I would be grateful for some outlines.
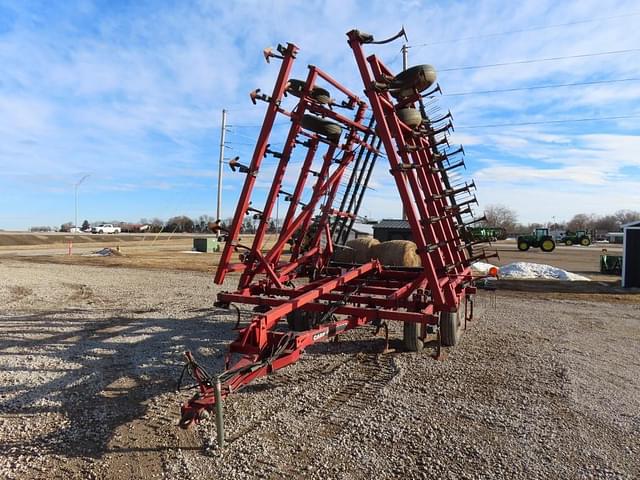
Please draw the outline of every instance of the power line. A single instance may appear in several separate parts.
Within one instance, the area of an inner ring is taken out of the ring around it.
[[[233,130],[233,128],[258,128],[262,127],[262,124],[254,125],[240,125],[235,124],[227,126]],[[281,126],[290,123],[289,121],[283,121],[278,121],[274,122],[273,126]]]
[[[456,126],[455,129],[489,128],[498,127],[525,126],[547,124],[554,124],[567,123],[582,122],[608,120],[614,120],[636,118],[640,118],[640,114],[635,115],[616,116],[604,117],[600,117],[582,118],[559,120],[538,121],[515,123],[492,124],[478,125],[466,125]]]
[[[558,24],[553,24],[501,32],[448,39],[440,41],[426,43],[408,46],[411,48],[460,42],[484,38],[489,38],[498,36],[514,34],[563,27],[596,22],[622,18],[632,17],[640,15],[640,11],[627,14],[607,17],[589,19],[577,21]]]
[[[522,64],[527,64],[560,60],[590,57],[612,55],[622,54],[636,52],[640,51],[640,48],[631,49],[612,51],[583,54],[535,59],[521,60],[515,61],[481,65],[471,66],[454,67],[443,69],[439,69],[439,72],[466,70],[488,68],[513,65]]]
[[[597,81],[579,82],[562,84],[542,85],[536,86],[518,87],[506,89],[502,89],[478,91],[448,93],[444,93],[443,96],[460,96],[482,94],[486,94],[510,92],[529,90],[542,89],[579,86],[605,84],[627,82],[640,81],[640,78],[628,78],[626,79],[614,79]]]

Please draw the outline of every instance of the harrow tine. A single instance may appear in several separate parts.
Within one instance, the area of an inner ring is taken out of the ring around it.
[[[254,90],[249,94],[251,100],[254,105],[256,105],[258,100],[266,102],[270,102],[271,101],[271,97],[263,93],[260,93],[261,89],[258,88]]]
[[[445,210],[452,209],[456,207],[460,208],[467,205],[472,205],[470,204],[474,203],[478,205],[477,197],[476,199],[475,195],[472,199],[456,203],[456,205],[445,207]]]
[[[459,162],[454,164],[450,164],[445,167],[433,167],[430,169],[433,173],[437,173],[446,172],[453,170],[460,167],[464,167],[466,171],[466,165],[464,159],[459,161]]]
[[[441,122],[447,119],[450,119],[450,121],[453,121],[453,116],[450,110],[449,110],[447,114],[437,119],[432,120],[429,122],[433,124]]]
[[[449,146],[448,137],[445,135],[442,139],[435,142],[434,145],[434,146],[438,147],[437,146],[445,144],[448,146]]]
[[[261,219],[263,215],[263,212],[257,209],[252,207],[248,207],[245,214],[247,215],[251,213],[252,212],[254,212],[253,218],[257,220],[257,219]]]
[[[437,129],[433,129],[431,125],[427,126],[427,130],[428,134],[433,135],[437,135],[444,132],[448,132],[450,129],[453,130],[453,125],[451,121],[449,121],[446,125]]]
[[[489,243],[490,244],[492,243],[486,240],[476,240],[474,241],[468,242],[464,244],[462,244],[457,247],[459,251],[461,251],[467,249],[472,248],[477,245],[485,244]]]
[[[239,160],[240,156],[236,156],[228,162],[229,167],[235,172],[237,171],[241,173],[246,173],[246,174],[250,173],[250,168],[245,165],[240,163]]]
[[[439,83],[437,83],[435,88],[429,92],[426,93],[421,96],[424,98],[432,97],[435,93],[440,93],[442,96],[442,91],[441,87]]]
[[[267,147],[265,151],[264,157],[265,157],[269,154],[270,154],[275,158],[282,158],[282,152],[278,152],[270,149],[270,144],[267,144]]]
[[[469,193],[471,188],[476,188],[474,182],[470,184],[465,183],[463,187],[457,188],[452,188],[443,190],[440,194],[433,195],[432,198],[437,199],[441,199],[447,197],[451,197],[461,193],[465,192]]]
[[[464,227],[466,227],[473,224],[485,221],[487,221],[487,218],[484,214],[482,217],[475,219],[475,218],[471,221],[463,224],[459,226],[459,228]]]

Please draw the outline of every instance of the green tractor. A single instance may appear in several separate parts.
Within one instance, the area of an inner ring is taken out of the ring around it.
[[[501,227],[473,227],[468,229],[471,235],[472,240],[477,241],[482,241],[491,242],[499,240],[503,240],[507,238],[507,233],[505,229]]]
[[[583,230],[578,230],[574,232],[567,231],[559,241],[567,246],[575,245],[589,246],[591,243],[591,238],[587,231]]]
[[[552,236],[549,235],[548,228],[536,228],[535,232],[531,235],[526,235],[518,236],[517,241],[517,246],[520,251],[527,251],[530,247],[539,248],[544,252],[552,252],[555,248],[556,244]]]

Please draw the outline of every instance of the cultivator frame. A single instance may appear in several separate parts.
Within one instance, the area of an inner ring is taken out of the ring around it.
[[[450,114],[432,122],[426,115],[423,100],[426,96],[416,86],[411,94],[394,100],[392,73],[375,55],[365,56],[363,45],[375,42],[371,36],[354,30],[347,34],[364,87],[364,100],[319,68],[310,64],[304,86],[293,92],[290,74],[298,52],[297,45],[278,46],[277,53],[265,49],[265,57],[281,60],[280,71],[270,97],[256,89],[250,97],[268,103],[265,117],[250,164],[233,163],[233,168],[247,174],[232,224],[226,232],[226,242],[214,280],[220,285],[231,271],[240,273],[237,291],[218,293],[216,307],[229,308],[239,303],[255,307],[250,324],[242,326],[238,308],[238,338],[231,343],[225,359],[225,372],[213,378],[187,353],[187,370],[196,381],[200,391],[182,407],[181,427],[186,427],[206,416],[222,398],[262,376],[296,362],[307,347],[354,328],[370,324],[388,334],[386,320],[417,324],[420,337],[439,332],[440,313],[458,312],[476,293],[469,264],[487,254],[474,255],[473,246],[460,237],[466,224],[462,216],[470,214],[468,204],[475,200],[460,201],[456,196],[470,191],[473,185],[452,188],[446,172],[461,165],[449,162],[458,151],[446,153],[437,147],[445,142],[435,136],[447,133],[451,124]],[[386,157],[410,225],[423,268],[386,267],[375,259],[363,264],[339,264],[331,261],[335,248],[341,248],[355,219],[371,172],[369,168],[380,157]],[[262,211],[255,208],[251,200],[258,173],[267,154],[279,160]],[[277,198],[283,193],[290,202],[276,244],[265,250],[265,236]],[[294,189],[291,193],[281,190],[287,168],[295,148],[307,149]],[[272,151],[269,142],[277,115],[289,117],[291,124],[281,153]],[[243,245],[238,238],[246,215],[251,213],[259,223],[251,245]],[[345,138],[309,124],[309,113],[346,128]],[[422,112],[423,121],[412,129],[398,118],[398,110],[411,107]],[[318,82],[328,85],[347,98],[342,103],[328,97]],[[287,91],[300,99],[291,111],[282,106]],[[338,199],[339,188],[350,166],[351,174],[342,199]],[[308,200],[303,195],[310,178],[316,178]],[[465,321],[471,319],[473,308],[465,308]],[[285,246],[291,244],[290,258],[285,258]],[[234,253],[239,253],[240,263],[231,263]],[[437,125],[448,118],[449,126]]]

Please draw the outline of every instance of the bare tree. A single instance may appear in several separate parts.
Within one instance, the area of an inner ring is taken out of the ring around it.
[[[487,205],[484,212],[486,219],[483,225],[491,227],[499,227],[503,228],[508,232],[512,232],[515,230],[517,222],[517,213],[513,210],[503,205],[497,204]]]
[[[618,222],[618,228],[623,225],[637,221],[640,221],[640,212],[636,211],[628,210],[618,210],[614,215]]]
[[[596,218],[593,224],[593,229],[602,232],[612,232],[617,231],[620,225],[618,218],[614,215],[607,215],[600,217]]]
[[[165,226],[165,230],[169,232],[185,233],[190,233],[194,231],[194,223],[192,219],[184,215],[173,217],[167,221]]]
[[[163,229],[164,225],[164,221],[158,218],[153,218],[150,223],[151,229],[150,227],[150,232],[157,233],[161,231]]]
[[[195,229],[201,232],[205,232],[209,229],[209,225],[214,223],[215,221],[214,217],[204,214],[199,217],[195,223]]]
[[[589,214],[581,213],[575,215],[567,224],[567,231],[586,230],[592,230],[597,219],[597,217],[593,214]]]

